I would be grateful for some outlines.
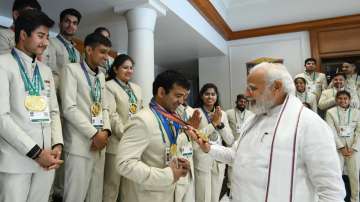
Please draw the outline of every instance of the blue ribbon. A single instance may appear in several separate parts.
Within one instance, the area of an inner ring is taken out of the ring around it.
[[[161,124],[165,130],[168,138],[171,144],[176,144],[179,131],[181,127],[180,124],[177,123],[169,120],[164,116],[162,114],[160,111],[160,110],[164,112],[164,110],[159,109],[159,107],[157,103],[156,103],[154,99],[152,99],[149,105],[153,112],[157,113],[156,114],[159,118],[161,122]],[[170,124],[171,124],[174,126],[175,130],[175,135],[172,129],[170,128]],[[166,113],[168,113],[167,111]]]

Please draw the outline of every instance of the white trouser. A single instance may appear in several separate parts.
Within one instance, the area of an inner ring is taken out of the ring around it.
[[[117,171],[115,165],[116,167],[116,155],[108,153],[106,153],[105,158],[104,182],[103,193],[103,202],[116,202],[118,199],[120,188],[121,177],[120,175]]]
[[[63,201],[66,202],[102,202],[103,182],[104,169],[105,157],[105,151],[103,150],[100,152],[97,151],[93,158],[88,158],[72,154],[65,152],[65,171],[64,192],[64,196]]]
[[[339,151],[339,157],[341,165],[342,170],[343,170],[345,165],[346,167],[347,174],[349,178],[351,194],[351,202],[359,202],[359,168],[357,160],[358,156],[357,158],[358,153],[354,151],[352,156],[348,157],[344,157]]]
[[[186,184],[176,184],[175,191],[175,202],[195,202],[195,185],[193,180],[191,180],[190,183]],[[187,174],[190,175],[190,173]]]
[[[219,200],[221,190],[224,177],[225,169],[225,164],[221,164],[214,161],[211,171],[207,172],[205,172],[195,168],[195,192],[196,202],[218,202]]]
[[[23,173],[17,174],[0,172],[0,201],[3,202],[48,202],[51,187],[53,182],[54,176],[54,170],[48,171],[42,170],[35,173]]]

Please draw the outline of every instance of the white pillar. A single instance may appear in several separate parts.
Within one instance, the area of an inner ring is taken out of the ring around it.
[[[136,83],[142,88],[142,92],[143,96],[144,106],[146,106],[149,102],[152,97],[152,85],[154,78],[154,30],[156,21],[157,13],[154,9],[150,8],[134,8],[126,12],[125,16],[127,21],[128,33],[128,54],[134,59],[135,65],[133,80]]]

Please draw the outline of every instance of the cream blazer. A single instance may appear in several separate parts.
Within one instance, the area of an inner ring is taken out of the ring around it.
[[[90,108],[93,102],[92,102],[90,94],[90,89],[85,75],[79,63],[68,63],[62,70],[60,88],[60,92],[63,116],[64,118],[63,123],[64,143],[64,150],[70,153],[81,156],[90,158],[95,152],[90,152],[90,148],[92,141],[92,137],[97,133],[97,129],[91,124],[91,113]],[[103,110],[103,123],[104,121],[103,129],[107,129],[110,130],[110,124],[108,111],[108,107],[105,102],[106,98],[105,89],[105,81],[104,74],[99,70],[97,74],[90,69],[87,65],[85,65],[91,81],[93,84],[96,76],[99,78],[101,85],[101,103]]]
[[[126,92],[113,80],[106,81],[106,89],[105,91],[107,99],[106,100],[108,104],[109,108],[109,115],[112,132],[112,136],[110,138],[107,148],[106,153],[117,154],[117,146],[124,133],[124,128],[129,118],[129,98]],[[132,89],[137,99],[137,105],[139,110],[143,108],[142,103],[142,94],[141,89],[136,83],[129,82],[130,86]]]
[[[63,139],[62,135],[60,118],[53,77],[49,68],[41,62],[37,62],[41,76],[44,82],[44,90],[41,91],[41,95],[47,96],[51,122],[49,123],[32,123],[29,118],[29,113],[24,106],[24,102],[26,94],[24,85],[17,62],[10,53],[8,53],[0,56],[0,132],[0,172],[15,173],[26,173],[37,172],[42,169],[37,163],[25,155],[36,145],[48,149],[57,144],[63,144]],[[32,59],[22,52],[17,51],[26,65],[27,72],[30,72]]]

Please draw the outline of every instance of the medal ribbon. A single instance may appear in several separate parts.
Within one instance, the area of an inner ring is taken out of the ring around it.
[[[38,65],[36,64],[33,74],[33,77],[31,81],[26,71],[24,65],[21,61],[19,56],[16,52],[15,49],[12,49],[11,52],[12,55],[15,59],[18,64],[23,82],[24,82],[25,90],[28,91],[30,96],[40,96],[40,89],[42,90],[44,89],[44,85],[39,69]]]
[[[351,109],[349,109],[348,114],[347,126],[349,126],[350,122],[351,113]],[[339,111],[339,107],[337,107],[337,114],[339,122],[340,125],[341,123],[340,115]]]
[[[69,58],[68,58],[71,63],[75,63],[77,58],[75,50],[73,46],[70,47],[68,43],[59,35],[55,36],[58,38],[56,39],[59,39],[66,48],[69,56]]]
[[[101,88],[100,81],[98,77],[95,77],[95,85],[93,86],[88,73],[85,67],[84,61],[83,60],[80,64],[83,71],[87,80],[88,84],[90,88],[90,92],[92,100],[95,103],[100,103],[101,97]]]
[[[208,124],[211,123],[211,119],[207,111],[202,107],[201,108],[202,112],[203,111],[208,122]]]
[[[160,119],[161,123],[161,124],[165,130],[168,138],[171,144],[172,145],[176,145],[177,139],[181,126],[178,122],[169,120],[166,116],[163,115],[163,114],[165,110],[160,107],[153,99],[150,103],[150,107],[152,111],[156,114],[157,118]],[[174,126],[175,131],[172,130],[171,126]],[[168,112],[166,113],[170,115],[170,116],[174,116]],[[163,136],[163,140],[165,143],[164,134]],[[159,120],[157,121],[160,123]]]
[[[137,100],[137,98],[134,93],[129,84],[129,86],[128,86],[121,84],[115,77],[114,80],[127,94],[129,98],[129,102],[132,104],[136,104]]]

